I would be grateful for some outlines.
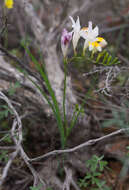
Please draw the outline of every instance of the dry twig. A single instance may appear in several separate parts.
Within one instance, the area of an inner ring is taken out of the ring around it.
[[[99,138],[93,139],[83,143],[72,148],[63,150],[55,150],[45,154],[46,155],[44,155],[34,158],[27,160],[30,162],[38,161],[42,159],[45,159],[51,156],[57,155],[65,153],[71,153],[76,151],[87,146],[89,146],[93,145],[98,142],[104,140],[108,138],[119,134],[125,132],[129,130],[129,128],[125,128],[127,129],[121,129],[111,133],[107,135],[103,136]]]
[[[0,184],[1,186],[4,182],[6,177],[7,177],[9,169],[10,169],[12,163],[16,156],[20,153],[21,156],[24,161],[30,170],[33,175],[34,179],[34,186],[37,185],[38,181],[39,178],[43,185],[44,184],[43,180],[42,180],[33,167],[28,161],[29,159],[25,152],[24,151],[22,147],[22,138],[23,140],[22,133],[22,125],[21,118],[24,118],[25,116],[20,117],[16,110],[13,106],[8,98],[0,91],[0,99],[2,99],[7,103],[9,108],[12,110],[15,117],[11,130],[11,135],[13,140],[15,144],[15,151],[11,153],[10,157],[3,170],[2,175],[0,180]],[[4,147],[3,147],[4,149],[6,148]]]

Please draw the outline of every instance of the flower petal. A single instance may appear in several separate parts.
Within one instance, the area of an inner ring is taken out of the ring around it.
[[[72,38],[72,33],[67,31],[68,30],[64,29],[63,30],[61,38],[61,46],[62,52],[65,58],[67,55],[67,53],[70,42]]]
[[[76,24],[72,16],[69,16],[70,20],[71,18],[72,24],[72,28],[74,28]]]
[[[107,44],[107,42],[104,38],[100,43],[101,48],[102,47],[105,47]]]
[[[92,31],[92,21],[89,21],[88,26],[88,30],[89,32]]]
[[[80,28],[80,22],[79,15],[76,22],[76,26],[79,31],[80,31],[81,26]]]
[[[101,52],[102,50],[102,48],[99,44],[96,48],[97,50]]]
[[[99,29],[97,25],[92,31],[94,35],[94,37],[97,37],[99,33]]]
[[[69,18],[70,18],[72,22],[72,26],[73,30],[72,29],[73,38],[72,40],[73,44],[74,52],[77,46],[77,44],[80,38],[80,30],[81,26],[80,25],[80,20],[78,15],[76,22],[74,21],[73,17],[69,16]]]
[[[89,46],[89,51],[92,51],[93,49],[93,47],[91,43]]]
[[[81,29],[80,32],[80,36],[86,40],[87,38],[87,32],[85,30]]]

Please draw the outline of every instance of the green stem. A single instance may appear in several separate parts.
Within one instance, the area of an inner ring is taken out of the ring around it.
[[[76,123],[77,120],[81,112],[82,108],[82,105],[81,108],[77,111],[77,115],[75,110],[74,114],[73,112],[73,115],[71,123],[69,129],[68,127],[67,135],[67,139],[70,134],[72,129]]]
[[[84,48],[83,49],[82,56],[85,56],[87,48],[88,47]]]
[[[71,131],[75,125],[79,116],[82,112],[83,106],[84,108],[85,100],[86,99],[84,99],[78,111],[76,107],[75,108],[73,114],[71,124],[70,122],[70,126],[67,130],[66,139],[66,142],[69,135],[70,135]]]
[[[82,57],[83,56],[85,56],[85,49],[83,49]]]
[[[75,117],[76,113],[76,107],[73,112],[73,114],[70,126],[69,127],[68,129],[67,127],[66,136],[67,137],[68,137],[72,128],[74,124]]]
[[[55,115],[57,122],[59,130],[61,136],[61,140],[62,148],[66,147],[65,146],[65,134],[63,122],[61,116],[61,115],[58,104],[56,98],[56,97],[50,83],[48,78],[46,74],[44,73],[42,69],[39,69],[39,71],[45,82],[49,92],[52,99],[55,110]]]
[[[48,90],[50,94],[56,111],[56,118],[57,122],[61,137],[61,140],[62,148],[66,147],[65,146],[65,140],[66,142],[65,136],[65,132],[63,122],[61,116],[61,115],[58,104],[56,98],[56,97],[49,81],[46,75],[44,74],[46,73],[42,73],[42,77],[43,77],[48,88]]]
[[[91,57],[89,58],[93,59],[95,51],[93,50],[92,49]]]
[[[67,61],[68,60],[64,59],[64,84],[63,97],[63,108],[64,122],[64,126],[66,130],[67,125],[66,116],[66,108],[65,110],[66,106],[65,104],[66,102],[66,86],[67,72]]]
[[[61,139],[61,143],[63,150],[64,148],[66,143],[65,132],[64,126],[63,123],[61,114],[58,103],[56,99],[56,97],[50,83],[46,73],[43,70],[41,66],[35,58],[31,53],[28,48],[24,47],[26,51],[31,58],[34,63],[35,64],[37,69],[41,75],[44,80],[45,83],[47,87],[49,93],[52,99],[53,105],[51,105],[55,108],[53,109],[52,109],[57,121],[58,128],[60,133]]]
[[[74,51],[74,56],[77,56],[77,52],[75,48]]]

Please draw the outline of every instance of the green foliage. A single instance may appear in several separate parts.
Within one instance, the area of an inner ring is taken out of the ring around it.
[[[129,152],[129,146],[126,146],[126,148]],[[129,157],[129,153],[128,151],[126,155]]]
[[[7,134],[1,139],[0,140],[5,142],[6,143],[11,143],[12,141],[12,140],[9,134]]]
[[[29,190],[40,190],[42,186],[40,183],[37,187],[32,186],[28,187],[31,189]]]
[[[9,113],[13,114],[12,110],[10,109],[9,108],[7,105],[1,105],[0,108],[1,108],[0,115],[0,120],[8,117]]]
[[[93,51],[92,53],[88,52],[86,56],[78,56],[80,55],[71,58],[69,61],[70,62],[74,62],[76,63],[74,64],[79,63],[77,66],[77,67],[81,68],[82,63],[86,64],[90,64],[89,66],[89,70],[91,67],[91,63],[98,65],[109,66],[116,65],[120,63],[119,59],[116,57],[111,55],[111,53],[106,50],[101,51],[103,52],[95,53],[93,55]]]
[[[98,66],[99,68],[100,66],[106,69],[106,67],[114,66],[120,64],[120,62],[118,58],[113,55],[107,50],[102,50],[104,51],[97,53],[99,52],[97,52],[93,54],[93,51],[92,53],[87,50],[86,54],[85,56],[79,55],[73,57],[68,59],[68,62],[71,68],[73,67],[77,69],[76,70],[81,74],[84,74],[85,72],[87,73],[91,73],[94,69],[95,68],[94,65],[96,65],[96,71]],[[91,76],[93,77],[92,78],[95,76],[98,77],[96,72],[96,74]],[[73,71],[75,70],[73,69],[72,69]],[[95,82],[94,86],[96,84]],[[91,80],[94,81],[96,80]]]
[[[0,105],[0,120],[2,120],[1,123],[1,128],[9,127],[8,126],[8,122],[6,118],[10,115],[8,114],[13,114],[12,110],[6,105]],[[1,136],[0,134],[0,138],[1,143],[2,141],[6,143],[11,143],[12,141],[10,135],[11,134],[6,133],[5,135],[1,137]],[[2,155],[5,155],[3,151]],[[6,154],[6,151],[5,152]]]
[[[37,187],[32,187],[31,185],[30,190],[41,190]]]
[[[105,66],[110,66],[115,65],[120,63],[120,62],[118,58],[111,55],[108,51],[104,50],[102,52],[97,55],[96,60],[95,59],[96,64],[101,64]]]
[[[17,80],[17,83],[16,81],[14,85],[10,84],[10,89],[9,87],[8,93],[10,96],[14,95],[17,89],[18,88],[22,86],[20,84]]]
[[[113,109],[112,112],[112,118],[104,121],[102,124],[102,127],[108,127],[114,125],[120,128],[128,128],[129,122],[127,121],[127,117],[126,113],[127,115],[127,110],[125,108],[121,108],[121,110],[120,111],[116,110]]]
[[[64,148],[66,143],[65,134],[65,130],[63,124],[63,122],[60,109],[59,108],[59,107],[56,97],[52,88],[49,80],[47,75],[44,71],[42,67],[26,46],[24,46],[25,49],[27,53],[28,54],[35,65],[37,70],[40,74],[45,83],[52,100],[52,104],[51,101],[50,102],[49,98],[40,87],[40,86],[37,85],[32,79],[28,78],[29,79],[30,79],[33,84],[38,88],[36,89],[39,89],[43,96],[46,100],[51,108],[57,121],[58,128],[60,133],[61,139],[62,148]]]
[[[67,137],[66,135],[67,138],[70,134],[72,130],[75,125],[80,114],[84,115],[82,114],[84,114],[84,109],[83,108],[85,101],[84,101],[80,107],[78,106],[80,105],[76,104],[74,109],[72,119],[70,124],[68,128],[67,129],[66,133]]]
[[[0,161],[2,161],[7,162],[8,160],[8,151],[6,150],[1,150],[0,153]]]
[[[91,159],[86,162],[87,172],[84,178],[83,179],[79,179],[79,186],[82,187],[88,187],[93,186],[92,190],[109,190],[110,188],[106,186],[106,182],[103,180],[99,179],[99,178],[102,174],[102,173],[107,165],[108,164],[107,161],[103,161],[103,156],[99,157],[95,155],[91,158]]]

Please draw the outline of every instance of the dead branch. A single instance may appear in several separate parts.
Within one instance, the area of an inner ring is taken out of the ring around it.
[[[55,155],[53,156],[60,154],[67,153],[71,153],[76,151],[87,146],[89,146],[93,145],[98,142],[104,140],[108,138],[119,134],[125,132],[129,130],[129,128],[125,128],[127,129],[121,129],[111,133],[107,135],[102,136],[102,137],[90,140],[79,145],[69,149],[61,150],[55,150],[45,154],[45,155],[40,156],[35,158],[29,159],[29,162],[38,161],[42,159],[45,159],[49,157]]]
[[[18,138],[16,145],[16,150],[11,154],[10,158],[4,168],[3,171],[0,181],[0,185],[2,185],[8,173],[8,171],[13,161],[18,154],[19,152],[19,147],[22,142],[22,125],[21,120],[17,112],[10,102],[8,98],[1,92],[0,93],[0,99],[2,99],[7,103],[9,107],[13,112],[13,114],[14,114],[16,118],[16,122],[18,126],[18,130],[17,137],[13,137],[16,135],[15,132],[15,123],[13,123],[11,131],[11,136],[12,134],[13,138]]]
[[[19,152],[21,156],[32,173],[34,178],[34,186],[37,185],[38,181],[39,178],[43,185],[44,183],[42,179],[41,179],[39,175],[35,170],[32,165],[28,162],[29,158],[28,157],[24,151],[22,147],[22,138],[23,140],[22,133],[22,125],[21,118],[25,117],[24,116],[20,117],[19,116],[16,110],[13,106],[8,98],[0,91],[0,99],[3,99],[8,105],[11,110],[12,110],[15,117],[11,130],[11,135],[13,140],[15,144],[15,151],[12,153],[11,154],[9,159],[3,170],[2,175],[0,181],[0,186],[4,183],[6,176],[7,178],[8,172],[9,170],[13,161],[18,154]]]

